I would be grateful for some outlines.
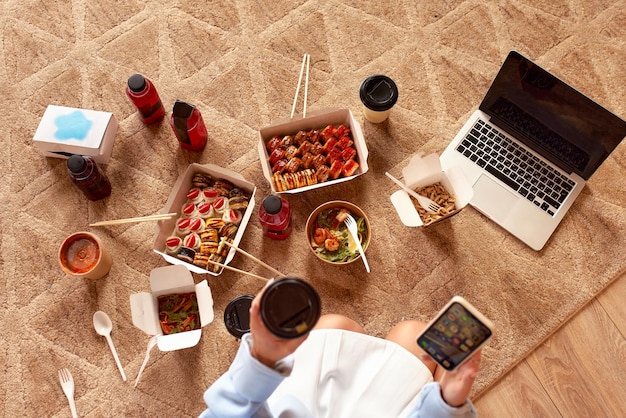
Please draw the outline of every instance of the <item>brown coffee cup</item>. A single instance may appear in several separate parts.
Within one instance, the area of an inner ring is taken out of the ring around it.
[[[92,279],[99,279],[108,274],[112,264],[112,259],[110,254],[97,236],[89,232],[81,231],[73,234],[66,238],[60,246],[58,255],[59,263],[64,272],[73,277],[80,277]]]

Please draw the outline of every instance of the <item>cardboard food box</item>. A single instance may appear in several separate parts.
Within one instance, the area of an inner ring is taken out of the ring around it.
[[[410,227],[432,226],[460,212],[470,201],[473,195],[473,190],[467,179],[459,167],[451,167],[443,171],[438,154],[431,154],[422,158],[423,153],[419,153],[412,157],[409,163],[402,171],[404,184],[413,189],[429,186],[439,182],[455,199],[455,209],[432,223],[425,225],[416,208],[412,197],[405,190],[399,190],[393,193],[390,198],[403,224]]]
[[[264,176],[270,184],[273,193],[298,193],[351,180],[367,172],[369,168],[367,163],[368,151],[361,128],[349,109],[326,109],[310,113],[306,118],[285,119],[263,128],[259,132],[259,141],[258,148]],[[321,131],[328,125],[338,126],[343,124],[349,127],[352,135],[353,145],[357,152],[355,160],[360,165],[353,174],[347,177],[342,176],[336,179],[282,191],[277,189],[272,178],[273,174],[266,145],[269,140],[274,136],[294,135],[301,130],[308,131],[314,129]]]
[[[142,292],[130,295],[130,301],[133,325],[150,335],[157,335],[157,345],[161,351],[170,351],[193,347],[199,342],[203,327],[212,322],[214,318],[213,301],[211,292],[206,279],[195,285],[191,273],[184,267],[180,265],[174,265],[153,269],[150,274],[150,282],[151,292]],[[195,292],[198,304],[201,328],[194,330],[165,335],[162,330],[159,320],[159,310],[157,298],[162,295]]]
[[[192,187],[192,178],[195,173],[203,173],[211,175],[214,179],[218,178],[228,180],[250,196],[248,206],[243,214],[233,241],[233,246],[238,246],[244,233],[245,229],[254,210],[256,186],[238,173],[212,164],[201,165],[193,162],[179,177],[173,187],[162,213],[170,213],[177,212],[180,216],[182,207],[187,201],[187,194]],[[171,264],[183,265],[189,270],[199,274],[210,274],[216,276],[222,273],[223,268],[216,272],[207,270],[166,253],[166,239],[174,234],[177,217],[159,222],[153,247],[153,251],[159,254]],[[223,264],[228,264],[233,258],[236,253],[235,249],[231,247]]]
[[[106,164],[110,159],[118,126],[118,122],[112,113],[108,112],[80,109],[53,105],[49,105],[44,113],[34,136],[34,144],[44,156],[68,159],[73,154],[90,156],[98,163]]]

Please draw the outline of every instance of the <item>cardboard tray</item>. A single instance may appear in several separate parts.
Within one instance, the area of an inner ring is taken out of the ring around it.
[[[260,130],[258,148],[263,172],[266,179],[270,184],[273,193],[285,193],[290,194],[299,193],[351,180],[367,172],[369,168],[367,163],[368,151],[360,125],[354,118],[352,112],[348,109],[325,109],[310,113],[306,118],[283,119]],[[354,175],[307,186],[280,192],[276,190],[275,186],[272,180],[272,168],[269,163],[269,157],[266,147],[266,142],[274,136],[295,135],[299,130],[323,129],[330,124],[335,126],[343,124],[350,127],[355,148],[357,152],[357,160],[359,167]]]
[[[191,181],[194,174],[198,172],[209,174],[214,177],[228,180],[236,186],[240,188],[250,195],[249,205],[243,215],[233,242],[234,246],[238,246],[247,225],[254,210],[255,204],[254,196],[256,192],[256,186],[252,183],[246,180],[239,173],[211,164],[201,165],[193,162],[179,177],[174,185],[162,212],[163,213],[175,212],[180,213],[181,208],[187,199],[186,195],[191,187]],[[216,276],[222,273],[223,268],[216,273],[186,262],[165,252],[165,242],[167,238],[173,234],[177,218],[159,222],[156,232],[156,236],[153,247],[153,251],[159,254],[167,261],[172,264],[185,266],[188,270],[200,274],[210,274]],[[231,248],[223,264],[227,265],[233,258],[236,253],[235,249]]]

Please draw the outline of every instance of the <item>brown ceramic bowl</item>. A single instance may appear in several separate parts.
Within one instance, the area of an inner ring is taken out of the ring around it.
[[[363,226],[361,240],[362,248],[366,251],[371,238],[371,225],[365,213],[357,206],[349,202],[343,201],[330,201],[317,207],[309,216],[306,223],[306,233],[308,246],[316,257],[325,262],[336,265],[345,265],[353,262],[361,257],[353,241],[349,239],[340,239],[339,249],[335,251],[330,251],[326,249],[324,244],[316,244],[314,238],[317,227],[329,226],[320,223],[320,216],[324,213],[334,213],[342,209],[346,209],[356,220],[363,219]],[[347,237],[348,233],[347,228],[344,223],[335,221],[328,230],[332,229],[336,235]],[[336,225],[336,229],[331,227]]]

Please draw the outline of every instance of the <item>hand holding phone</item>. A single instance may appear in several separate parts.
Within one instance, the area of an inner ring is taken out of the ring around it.
[[[417,338],[417,344],[441,366],[446,370],[452,371],[470,358],[493,334],[493,323],[483,315],[465,299],[459,296],[454,296],[442,309]]]

